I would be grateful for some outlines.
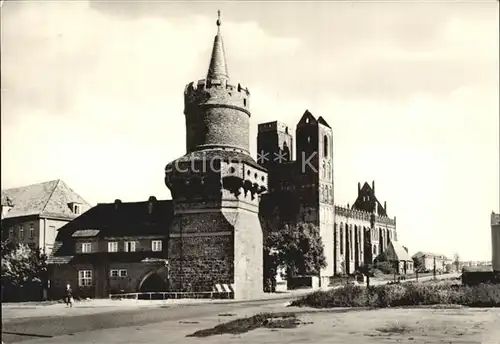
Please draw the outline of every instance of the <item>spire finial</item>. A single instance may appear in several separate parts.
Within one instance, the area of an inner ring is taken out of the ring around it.
[[[218,10],[218,17],[217,22],[218,31],[214,39],[214,43],[212,53],[207,79],[218,80],[229,79],[228,75],[226,63],[225,58],[225,54],[222,40],[222,36],[220,33],[220,27],[221,23],[220,18],[220,10]]]

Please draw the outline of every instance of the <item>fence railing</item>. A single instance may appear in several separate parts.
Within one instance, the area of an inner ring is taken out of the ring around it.
[[[132,293],[128,293],[110,294],[109,298],[113,300],[124,299],[147,300],[156,300],[179,299],[229,299],[233,298],[233,292],[223,292],[217,291],[219,292],[150,292]]]

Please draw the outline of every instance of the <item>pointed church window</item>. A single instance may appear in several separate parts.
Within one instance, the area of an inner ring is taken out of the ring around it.
[[[324,157],[328,157],[328,139],[327,135],[324,135],[323,144],[323,153]]]

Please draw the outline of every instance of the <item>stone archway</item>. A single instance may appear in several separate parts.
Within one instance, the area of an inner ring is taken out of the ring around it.
[[[168,285],[164,278],[158,272],[154,271],[144,276],[139,285],[138,292],[164,292],[168,290]]]

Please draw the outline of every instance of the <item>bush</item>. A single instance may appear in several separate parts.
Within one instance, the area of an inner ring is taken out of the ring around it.
[[[324,308],[345,307],[361,307],[366,305],[366,295],[364,287],[353,285],[347,285],[343,287],[326,291],[316,291],[292,303],[292,306],[307,306],[316,305],[312,307]]]
[[[483,284],[475,286],[466,286],[458,284],[454,281],[441,281],[432,283],[408,283],[374,286],[367,288],[359,286],[348,286],[327,291],[318,291],[293,302],[291,306],[306,306],[320,308],[347,307],[372,307],[379,308],[405,306],[448,304],[454,304],[472,307],[500,307],[500,284]]]

